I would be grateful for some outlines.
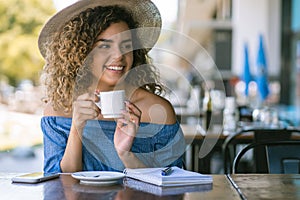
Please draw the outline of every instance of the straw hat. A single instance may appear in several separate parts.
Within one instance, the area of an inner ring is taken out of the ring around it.
[[[99,6],[107,6],[118,5],[124,7],[129,10],[132,14],[134,19],[140,25],[137,28],[137,34],[142,43],[142,47],[150,50],[155,44],[160,34],[161,26],[161,18],[159,10],[151,0],[79,0],[79,1],[63,9],[57,13],[51,18],[45,24],[40,33],[38,40],[38,46],[41,54],[45,58],[46,50],[44,45],[49,38],[55,33],[61,31],[63,26],[75,16],[89,8],[93,8]]]

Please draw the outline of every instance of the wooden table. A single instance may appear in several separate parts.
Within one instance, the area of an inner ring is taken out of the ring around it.
[[[211,199],[233,200],[240,199],[238,192],[235,189],[225,175],[213,175],[213,184],[212,189],[207,191],[186,193],[177,195],[160,196],[136,190],[126,187],[121,184],[110,186],[93,186],[83,185],[69,175],[63,174],[59,178],[36,184],[30,184],[12,183],[10,178],[18,174],[10,174],[0,173],[0,191],[1,199],[5,200],[24,199],[32,199],[36,200],[43,199],[59,200],[94,199],[129,200],[134,199],[161,200],[165,199],[172,200],[188,200]]]
[[[230,176],[232,180],[233,180],[237,187],[237,188],[241,193],[241,197],[248,200],[255,199],[270,199],[274,200],[278,199],[282,200],[283,199],[300,199],[300,175],[296,174],[290,175],[292,174],[235,174]]]
[[[117,185],[109,186],[93,186],[83,185],[69,175],[64,174],[59,176],[60,178],[36,184],[28,184],[12,183],[10,178],[18,174],[12,174],[0,173],[0,191],[1,199],[5,200],[24,199],[32,199],[36,200],[43,199],[59,200],[94,199],[129,200],[134,199],[161,200],[165,199],[172,200],[184,200],[219,199],[225,200],[228,199],[232,200],[239,199],[270,199],[274,200],[279,199],[300,199],[300,175],[298,174],[293,175],[285,174],[243,174],[221,175],[213,175],[213,185],[211,190],[206,191],[185,193],[177,195],[159,196],[141,191],[132,189],[124,186],[122,183]]]

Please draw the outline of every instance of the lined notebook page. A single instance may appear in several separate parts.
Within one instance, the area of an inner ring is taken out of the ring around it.
[[[162,176],[161,172],[163,168],[144,168],[132,169],[126,168],[124,171],[127,177],[150,183],[161,186],[177,186],[186,185],[203,184],[212,183],[213,180],[211,175],[205,175],[195,172],[189,171],[176,167],[172,167],[173,171],[170,175],[166,176]]]
[[[189,185],[179,186],[167,187],[163,187],[152,184],[127,177],[127,178],[124,179],[123,183],[125,187],[129,187],[137,190],[153,194],[161,196],[166,195],[172,195],[181,194],[189,192],[200,192],[212,190],[212,183],[206,184]]]

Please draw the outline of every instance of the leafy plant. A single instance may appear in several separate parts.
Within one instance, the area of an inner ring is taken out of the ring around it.
[[[47,20],[55,11],[54,6],[51,0],[8,0],[10,1],[0,0],[0,53],[0,77],[7,77],[10,84],[16,86],[22,79],[30,79],[37,85],[39,78],[39,73],[43,66],[44,62],[38,50],[37,42],[39,33],[43,25]]]

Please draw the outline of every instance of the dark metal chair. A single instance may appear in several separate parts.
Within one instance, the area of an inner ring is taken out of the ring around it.
[[[256,142],[252,143],[243,148],[236,156],[233,162],[232,173],[246,173],[239,168],[240,162],[247,152],[253,150],[254,154],[254,160],[256,163],[256,167],[253,173],[259,173],[266,168],[260,168],[263,166],[267,166],[267,171],[263,173],[278,174],[300,174],[300,141],[293,141],[289,140],[287,141],[278,141]],[[266,155],[266,159],[262,159],[262,157],[257,156],[258,151],[254,151],[258,148],[263,149]]]
[[[232,166],[233,160],[236,154],[237,145],[246,145],[250,143],[263,142],[277,141],[290,140],[300,140],[300,130],[298,129],[288,128],[290,129],[284,128],[280,129],[280,128],[253,128],[249,129],[242,129],[235,134],[231,136],[227,137],[222,147],[223,149],[223,155],[224,163],[223,161],[224,169],[224,174],[232,173]],[[255,149],[257,157],[259,157],[259,160],[266,160],[266,155],[261,147]],[[267,173],[267,166],[260,166],[259,169],[260,169],[259,173]],[[298,133],[298,138],[293,138],[292,136]]]

